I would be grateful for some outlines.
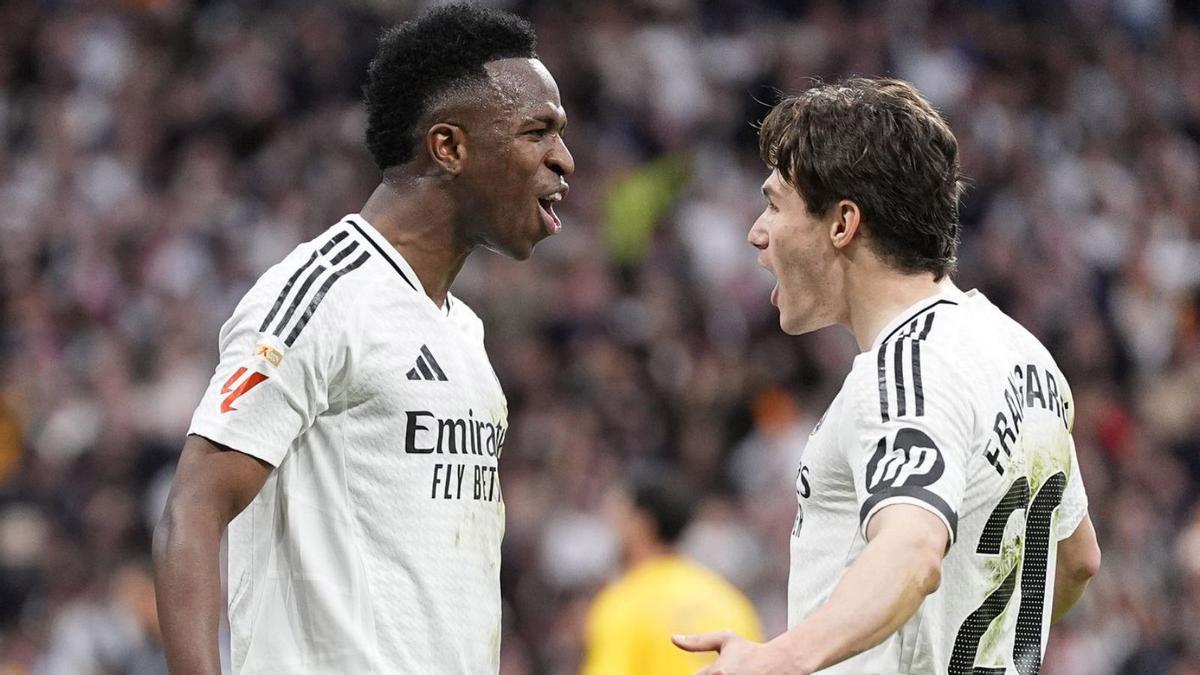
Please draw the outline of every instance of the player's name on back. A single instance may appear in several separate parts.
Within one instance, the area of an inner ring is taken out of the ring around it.
[[[1016,442],[1024,419],[1025,409],[1039,408],[1050,412],[1060,418],[1066,428],[1070,427],[1068,413],[1070,402],[1059,394],[1059,386],[1053,374],[1047,370],[1043,376],[1035,364],[1015,364],[1012,370],[1003,394],[1007,410],[1002,409],[996,413],[993,426],[995,446],[990,443],[985,456],[1000,475],[1004,475],[1004,468],[1000,460],[1001,450],[1008,457],[1012,456],[1012,444]]]

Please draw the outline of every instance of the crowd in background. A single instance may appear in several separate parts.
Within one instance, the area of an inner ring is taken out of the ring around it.
[[[794,474],[809,431],[837,390],[857,349],[839,328],[799,338],[783,336],[768,297],[772,283],[743,239],[762,206],[755,123],[779,93],[850,74],[891,75],[912,81],[943,111],[958,136],[966,177],[958,285],[979,290],[1043,339],[1071,381],[1077,405],[1076,443],[1104,555],[1103,569],[1079,608],[1052,631],[1046,675],[1200,675],[1200,9],[1186,0],[771,1],[729,0],[523,0],[507,6],[534,20],[541,56],[557,78],[570,120],[567,140],[579,167],[559,211],[565,228],[523,264],[478,252],[452,289],[484,318],[492,361],[508,395],[511,429],[501,465],[508,520],[502,575],[505,616],[503,673],[573,673],[588,601],[621,563],[600,503],[609,484],[648,462],[682,474],[703,490],[703,504],[683,548],[750,594],[770,636],[785,629],[789,531],[795,512]],[[164,673],[148,563],[149,537],[163,504],[188,420],[215,366],[217,329],[255,278],[294,247],[360,207],[379,179],[364,149],[361,87],[379,30],[420,10],[414,3],[382,1],[17,0],[0,4],[0,674]]]

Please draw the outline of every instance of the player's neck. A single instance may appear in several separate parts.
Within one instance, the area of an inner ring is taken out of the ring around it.
[[[361,215],[395,247],[413,269],[426,293],[439,307],[443,306],[449,289],[473,247],[469,244],[458,240],[452,205],[435,186],[419,178],[415,178],[398,187],[390,180],[380,184],[361,210]]]
[[[878,268],[865,273],[851,276],[847,281],[846,304],[848,317],[845,323],[854,335],[860,350],[864,351],[870,350],[882,329],[908,308],[925,298],[931,297],[954,287],[948,275],[936,282],[931,273],[905,274],[886,267],[880,263]]]

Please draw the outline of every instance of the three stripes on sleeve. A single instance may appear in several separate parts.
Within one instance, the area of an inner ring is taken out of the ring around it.
[[[334,234],[297,269],[287,280],[259,329],[261,333],[269,332],[283,339],[286,346],[291,347],[302,332],[328,292],[340,279],[365,263],[371,256],[370,251],[360,250],[359,241],[351,240],[343,245],[348,236],[348,231],[342,230]]]
[[[879,346],[877,360],[877,373],[881,419],[884,423],[894,418],[903,418],[911,412],[913,416],[919,417],[925,415],[924,390],[921,367],[921,344],[929,335],[934,323],[935,312],[929,310],[940,304],[958,305],[950,300],[939,300],[918,312],[892,331]],[[889,406],[892,401],[896,402],[894,410]],[[889,351],[893,358],[888,359]],[[912,404],[909,408],[910,397]]]

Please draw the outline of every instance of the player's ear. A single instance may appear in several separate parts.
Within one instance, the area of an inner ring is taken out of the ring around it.
[[[857,236],[861,223],[861,211],[855,202],[843,199],[838,201],[830,210],[831,217],[830,221],[830,237],[834,247],[840,249],[845,247]]]
[[[436,166],[449,175],[456,176],[460,174],[468,153],[465,130],[460,126],[452,123],[440,122],[430,127],[425,136],[425,147],[427,154]]]

